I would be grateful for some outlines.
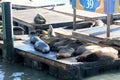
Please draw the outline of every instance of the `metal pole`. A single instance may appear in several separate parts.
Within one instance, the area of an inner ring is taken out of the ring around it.
[[[111,20],[111,15],[109,14],[107,14],[107,36],[109,39],[110,35],[110,28],[111,22],[110,24]]]
[[[12,7],[11,9],[11,3],[9,2],[3,2],[2,5],[2,14],[3,28],[3,39],[4,43],[3,52],[3,58],[8,60],[12,60],[14,55],[13,41],[13,30],[12,25],[13,27],[12,23],[13,24],[11,13],[12,9],[11,11]]]
[[[73,9],[73,15],[74,13],[73,18],[73,29],[75,32],[76,28],[76,9]]]

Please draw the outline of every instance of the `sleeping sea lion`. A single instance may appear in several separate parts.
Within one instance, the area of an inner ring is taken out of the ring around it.
[[[63,48],[59,50],[59,51],[56,55],[57,59],[67,58],[71,57],[75,50],[72,48]]]
[[[95,23],[95,21],[83,21],[85,22],[80,22],[76,23],[76,29],[80,29],[92,27]],[[63,29],[73,29],[73,24],[72,26],[68,26]]]
[[[80,55],[86,51],[95,50],[101,48],[101,46],[93,44],[88,44],[90,43],[83,45],[79,46],[73,55],[73,56],[77,56]]]
[[[37,14],[34,19],[34,22],[37,24],[45,24],[46,22],[46,20],[42,15],[38,14]]]
[[[23,35],[25,30],[24,29],[24,28],[18,26],[14,26],[13,29],[14,36],[15,35]]]
[[[100,63],[104,63],[109,64],[107,63],[115,62],[113,61],[118,59],[118,50],[115,49],[111,47],[104,47],[102,46],[101,48],[89,50],[88,52],[88,50],[83,53],[80,55],[76,57],[76,59],[78,62],[83,61],[84,62],[88,62],[99,61]]]
[[[51,38],[47,38],[43,40],[49,45],[52,46],[53,43],[54,45],[54,43],[59,41],[59,37],[49,37]]]
[[[35,34],[41,38],[41,39],[45,39],[48,38],[48,32],[45,30],[37,29]]]
[[[18,40],[22,40],[22,39],[18,37],[15,35],[14,34],[13,38],[15,41]],[[0,40],[3,40],[3,34],[4,33],[0,32]]]
[[[40,51],[44,53],[48,53],[50,50],[50,49],[49,45],[42,40],[41,39],[37,41],[36,41],[34,45],[35,50]]]
[[[66,45],[74,42],[75,41],[67,38],[62,39],[64,40],[59,40],[59,41],[54,43],[52,46],[57,52],[59,49],[59,47],[64,46]]]

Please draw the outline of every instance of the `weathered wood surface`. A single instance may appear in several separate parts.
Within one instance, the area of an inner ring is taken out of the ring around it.
[[[36,0],[32,1],[28,0],[19,0],[21,1],[17,0],[10,0],[8,1],[12,3],[12,7],[16,9],[22,9],[35,8],[48,7],[55,5],[61,5],[62,4],[63,5],[67,2],[61,1],[56,1],[58,2],[52,1],[46,0],[48,1],[44,0],[40,0],[38,1]],[[2,2],[1,0],[0,4]]]
[[[99,13],[92,12],[81,10],[76,10],[76,17],[79,18],[87,20],[92,19],[101,19],[106,20],[106,16],[108,15]],[[67,6],[63,6],[55,7],[53,10],[53,11],[65,14],[73,16],[73,10],[71,5],[65,5]],[[113,19],[117,19],[120,18],[120,14],[118,13],[114,13],[116,14],[112,14],[114,15],[113,18]]]
[[[44,16],[46,20],[46,24],[44,25],[49,24],[56,24],[60,23],[58,24],[63,23],[73,22],[73,17],[69,16],[59,13],[48,10],[41,8],[40,9],[36,9],[22,10],[13,10],[13,15],[14,21],[19,22],[17,23],[21,23],[27,26],[39,26],[42,24],[35,24],[33,20],[36,14],[38,14],[38,13]],[[77,21],[81,21],[81,19],[77,19]]]
[[[24,9],[37,8],[47,7],[51,7],[55,5],[65,5],[65,3],[64,2],[56,3],[58,2],[54,3],[56,2],[43,1],[44,0],[37,2],[39,1],[33,1],[29,2],[31,1],[20,3],[13,3],[12,6],[13,8],[18,9],[23,9],[24,7]]]
[[[59,36],[68,37],[68,38],[72,37],[72,31],[74,30],[70,29],[58,28],[54,29],[54,30],[57,36]]]
[[[79,34],[87,35],[88,36],[97,37],[103,39],[105,39],[106,38],[107,26],[102,26],[104,27],[94,27],[82,30],[74,31],[73,32],[73,36],[74,34],[74,33]],[[120,33],[119,35],[120,30],[120,26],[115,25],[111,25],[110,28],[110,39],[111,39],[115,38],[120,37]]]
[[[93,12],[91,12],[81,10],[77,10],[76,13],[77,17],[83,19],[89,19],[102,18],[106,16],[107,15]],[[65,5],[67,6],[62,6],[56,7],[52,10],[54,11],[65,14],[73,16],[73,12],[72,5]]]
[[[100,27],[94,27],[82,30],[74,31],[73,30],[72,36],[76,38],[78,38],[84,40],[85,40],[93,42],[100,43],[101,41],[108,44],[109,45],[113,45],[120,46],[120,38],[119,40],[120,36],[120,33],[119,35],[120,30],[120,26],[116,25],[111,25],[110,28],[110,36],[108,39],[106,36],[106,32],[107,28],[106,30],[107,27],[106,26]],[[120,49],[119,46],[118,48]]]

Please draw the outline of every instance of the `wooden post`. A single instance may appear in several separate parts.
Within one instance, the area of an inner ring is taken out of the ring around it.
[[[74,17],[73,18],[73,29],[75,32],[76,28],[76,9],[73,9],[74,16],[73,14]]]
[[[3,28],[3,39],[4,43],[3,52],[3,58],[9,60],[13,60],[14,54],[13,41],[13,24],[12,26],[13,23],[11,13],[11,3],[9,2],[3,2],[2,5],[2,14]]]

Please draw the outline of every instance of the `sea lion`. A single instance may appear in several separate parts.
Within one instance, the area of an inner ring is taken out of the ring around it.
[[[59,41],[54,43],[52,46],[57,52],[59,49],[59,47],[64,46],[66,45],[74,42],[75,41],[67,38],[62,39],[64,40],[59,40]]]
[[[31,30],[33,31],[30,31],[29,35],[35,35],[36,34],[36,30]]]
[[[14,34],[13,38],[15,41],[18,40],[22,40],[22,39],[18,37],[15,35]],[[4,33],[0,32],[0,40],[3,40],[3,34]]]
[[[95,50],[101,48],[101,46],[93,44],[88,44],[90,43],[79,46],[73,55],[73,56],[77,56],[80,55],[86,51],[87,51]]]
[[[54,43],[59,41],[59,37],[49,37],[51,38],[47,38],[43,40],[49,45],[52,46],[53,43],[54,45]]]
[[[74,48],[76,51],[78,47],[84,44],[85,44],[85,42],[77,40],[74,41],[72,41],[66,45],[62,46],[59,46],[58,49],[63,48]]]
[[[52,25],[49,25],[48,33],[48,37],[55,37],[56,36]]]
[[[63,48],[59,50],[59,51],[56,55],[57,59],[67,58],[71,57],[75,50],[72,48]]]
[[[14,36],[15,35],[23,35],[25,30],[24,29],[24,28],[18,26],[14,26],[13,29]]]
[[[42,15],[38,14],[37,14],[34,19],[34,22],[37,24],[45,24],[46,22],[46,20]]]
[[[30,36],[30,42],[33,44],[35,44],[36,41],[40,40],[39,36]]]
[[[80,29],[92,27],[95,23],[95,21],[83,21],[85,22],[80,22],[76,23],[76,28],[74,29]],[[73,25],[71,26],[64,27],[64,29],[73,29]]]
[[[35,34],[41,38],[41,39],[45,39],[48,38],[48,32],[45,30],[37,29]]]
[[[76,59],[79,63],[81,61],[85,62],[89,62],[98,61],[102,63],[103,63],[107,62],[105,63],[109,62],[109,63],[114,61],[115,60],[119,59],[118,58],[118,50],[115,49],[111,47],[104,47],[102,46],[101,48],[89,50],[88,52],[88,50],[86,51],[80,55],[76,57]]]
[[[95,22],[95,26],[105,26],[105,23],[101,20],[96,20]]]
[[[48,53],[50,50],[50,49],[49,45],[42,40],[41,39],[37,41],[36,41],[34,45],[35,50],[40,51],[44,53]]]
[[[104,44],[113,46],[117,46],[120,47],[120,37],[116,37],[116,38],[109,39],[102,41],[98,42],[101,44]]]

